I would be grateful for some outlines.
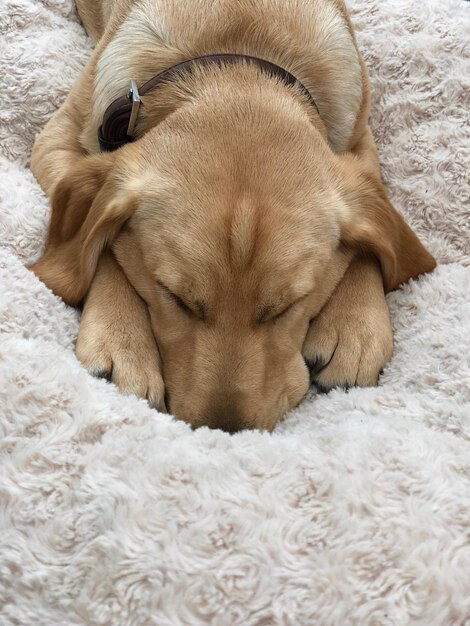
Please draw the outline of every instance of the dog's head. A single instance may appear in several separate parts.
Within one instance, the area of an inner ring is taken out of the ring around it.
[[[289,98],[271,101],[254,97],[246,103],[200,103],[178,109],[134,144],[126,146],[115,153],[87,157],[57,185],[52,202],[52,215],[45,253],[34,269],[38,276],[69,304],[77,304],[86,294],[103,247],[109,244],[132,285],[149,306],[154,333],[162,356],[169,411],[196,426],[205,424],[232,431],[250,427],[271,429],[279,417],[299,402],[308,389],[309,375],[300,352],[311,318],[318,313],[346,268],[348,259],[357,248],[380,259],[386,291],[395,288],[399,283],[433,267],[433,259],[388,202],[379,181],[362,171],[353,156],[335,156],[301,103]]]

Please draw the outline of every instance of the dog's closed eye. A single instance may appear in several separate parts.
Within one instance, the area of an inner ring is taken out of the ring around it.
[[[274,321],[278,320],[291,310],[295,303],[291,303],[279,312],[275,312],[275,307],[272,305],[265,306],[261,311],[256,320],[256,324],[261,324],[270,321]]]
[[[157,279],[157,284],[161,289],[169,301],[174,302],[180,310],[189,316],[194,317],[204,322],[206,321],[207,317],[206,310],[203,303],[199,301],[190,304],[180,296],[176,294],[163,283]]]
[[[306,298],[310,294],[306,294],[285,306],[280,310],[276,311],[277,307],[274,305],[268,305],[263,307],[258,315],[256,319],[256,324],[261,324],[267,322],[275,322],[279,320],[284,317],[288,313],[299,303]]]

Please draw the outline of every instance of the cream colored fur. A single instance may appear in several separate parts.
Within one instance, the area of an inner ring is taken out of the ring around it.
[[[97,150],[96,129],[108,104],[127,91],[130,78],[134,78],[139,84],[168,67],[182,55],[186,58],[214,52],[236,52],[261,56],[288,68],[311,92],[328,127],[329,138],[336,151],[345,150],[348,146],[362,102],[361,66],[338,2],[290,0],[281,3],[276,0],[264,0],[249,4],[249,21],[246,32],[226,37],[237,6],[230,0],[219,0],[208,7],[206,0],[192,0],[189,14],[184,3],[176,3],[171,0],[141,2],[133,8],[99,59],[97,66],[92,120],[86,134],[86,142]],[[288,37],[289,31],[295,39],[295,57],[282,42],[282,37]],[[154,60],[143,64],[142,59],[150,50]],[[278,25],[286,22],[286,16],[289,22],[285,33]],[[318,75],[328,74],[328,79],[319,84]]]

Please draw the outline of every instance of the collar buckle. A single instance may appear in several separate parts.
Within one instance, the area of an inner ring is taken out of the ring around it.
[[[133,137],[138,116],[141,100],[137,84],[135,80],[131,80],[127,97],[131,101],[132,105],[127,131],[127,135],[130,137]]]

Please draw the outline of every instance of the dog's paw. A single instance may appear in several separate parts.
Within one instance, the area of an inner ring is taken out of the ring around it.
[[[150,327],[125,327],[118,319],[104,323],[100,318],[94,319],[94,315],[83,318],[80,326],[76,348],[77,357],[93,376],[104,378],[116,384],[123,393],[135,395],[147,399],[150,405],[160,411],[165,411],[164,390],[160,359],[156,343]]]
[[[376,385],[381,371],[393,354],[393,338],[388,309],[384,299],[382,305],[368,306],[367,304],[357,302],[349,307],[340,308],[333,303],[328,303],[317,317],[312,321],[303,346],[302,353],[311,373],[311,379],[321,391],[327,391],[334,387],[369,386]]]

